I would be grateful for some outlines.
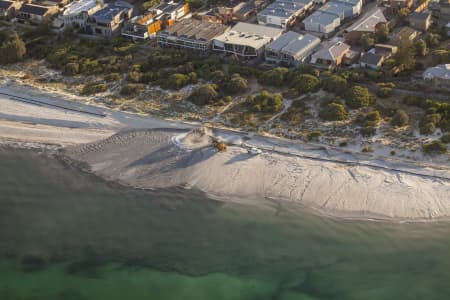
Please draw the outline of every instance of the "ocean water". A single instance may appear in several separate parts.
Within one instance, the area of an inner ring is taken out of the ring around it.
[[[208,199],[201,192],[179,189],[144,191],[122,188],[81,172],[52,158],[34,151],[0,149],[0,300],[132,300],[136,299],[165,300],[218,300],[369,299],[375,300],[390,299],[450,299],[450,223],[399,224],[361,221],[338,220],[317,216],[300,207],[277,206],[273,208],[227,204]]]

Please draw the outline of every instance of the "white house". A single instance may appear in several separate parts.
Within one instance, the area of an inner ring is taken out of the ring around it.
[[[241,58],[247,59],[259,57],[263,54],[265,46],[282,35],[282,29],[260,25],[241,22],[239,22],[228,31],[214,38],[213,43],[213,50],[230,54],[233,54]]]
[[[62,14],[62,18],[64,22],[64,27],[71,27],[71,26],[79,28],[84,28],[89,17],[102,8],[102,5],[96,0],[81,0],[70,3]]]

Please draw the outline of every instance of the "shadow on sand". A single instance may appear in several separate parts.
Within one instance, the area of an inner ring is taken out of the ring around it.
[[[239,162],[245,161],[252,158],[253,156],[253,155],[246,153],[242,153],[234,156],[224,164],[227,165],[233,164]]]

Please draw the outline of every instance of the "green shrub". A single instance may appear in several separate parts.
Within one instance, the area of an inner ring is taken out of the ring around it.
[[[379,97],[383,98],[387,98],[391,96],[392,96],[393,92],[393,89],[388,87],[382,87],[378,89],[377,94]]]
[[[353,109],[362,108],[360,107],[368,106],[371,102],[371,96],[367,88],[366,88],[359,86],[353,86],[349,91],[347,94],[346,98],[346,102],[347,106]]]
[[[299,93],[305,93],[316,92],[320,89],[321,85],[321,83],[320,79],[312,75],[308,74],[303,74],[296,76],[291,83],[292,87],[296,89]]]
[[[196,73],[190,73],[186,75],[180,73],[176,73],[171,75],[166,79],[161,82],[161,86],[164,88],[173,89],[179,89],[189,84],[192,84],[197,82],[197,78]]]
[[[336,75],[332,75],[324,81],[324,89],[329,92],[341,96],[346,95],[344,94],[348,92],[348,84],[346,79],[340,76]]]
[[[305,104],[302,100],[295,100],[287,110],[287,111],[280,116],[280,120],[287,122],[291,125],[297,125],[301,122],[303,118],[310,115],[309,111]]]
[[[140,83],[142,81],[143,75],[141,72],[137,71],[132,71],[127,74],[127,81],[134,83]]]
[[[365,153],[373,152],[374,151],[372,147],[369,145],[365,145],[362,149],[361,151]]]
[[[423,145],[423,151],[427,154],[444,154],[448,152],[447,145],[442,142],[436,141],[432,141],[434,142],[428,143]]]
[[[106,84],[102,83],[89,83],[91,84],[86,84],[83,88],[81,92],[81,94],[86,95],[90,95],[98,93],[104,92],[108,89],[107,88]]]
[[[319,116],[323,119],[329,121],[336,121],[347,120],[349,116],[348,112],[342,104],[334,103],[330,103],[323,107],[319,113]]]
[[[106,75],[104,79],[108,82],[117,81],[121,79],[121,74],[119,73],[111,73],[107,75]]]
[[[450,143],[450,134],[446,134],[444,135],[440,138],[441,142],[448,144]]]
[[[435,124],[433,123],[426,123],[422,125],[421,125],[419,129],[421,134],[433,134],[435,132],[436,128]]]
[[[204,105],[213,104],[219,101],[220,97],[219,93],[217,91],[217,86],[214,84],[205,84],[194,90],[191,94],[188,99],[193,103],[197,105]],[[226,98],[228,99],[226,100],[232,100],[230,99]]]
[[[282,109],[283,103],[282,96],[279,94],[272,94],[267,91],[262,91],[255,95],[249,96],[247,99],[247,104],[251,106],[252,110],[256,112],[264,112],[273,113],[278,112]]]
[[[319,130],[315,131],[313,131],[308,133],[307,138],[310,141],[314,140],[318,140],[318,139],[322,134],[323,133]]]
[[[409,117],[407,113],[405,111],[401,110],[397,110],[397,111],[393,116],[391,120],[391,124],[396,127],[402,127],[408,125],[409,121]]]
[[[6,37],[4,37],[2,42],[0,46],[0,64],[5,64],[14,63],[23,60],[27,51],[25,43],[15,32]]]
[[[135,84],[130,83],[123,85],[121,89],[120,94],[124,96],[131,96],[136,95],[143,91],[144,87],[142,85],[138,84]]]
[[[259,76],[258,81],[259,82],[264,85],[278,86],[278,87],[282,85],[284,82],[286,74],[290,71],[286,68],[274,68],[263,73]]]
[[[73,76],[78,74],[79,72],[79,64],[74,62],[73,63],[69,63],[64,66],[63,70],[63,74],[66,75]]]
[[[242,77],[238,74],[234,74],[228,79],[224,80],[221,86],[226,93],[233,94],[239,94],[243,93],[247,90],[248,86],[248,83],[246,79]]]
[[[367,126],[369,127],[364,127],[360,128],[360,131],[359,129],[361,135],[367,137],[369,137],[375,135],[376,131],[376,128],[374,127]]]
[[[357,116],[356,121],[357,124],[364,127],[369,127],[371,128],[377,126],[381,120],[381,116],[380,112],[375,110],[367,113],[361,113]]]

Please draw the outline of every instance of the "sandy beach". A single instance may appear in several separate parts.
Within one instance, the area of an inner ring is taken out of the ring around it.
[[[347,218],[405,220],[433,220],[450,217],[450,166],[397,160],[341,151],[317,145],[296,143],[291,141],[220,129],[210,129],[204,134],[192,130],[200,125],[168,121],[86,105],[82,101],[64,100],[62,95],[49,94],[30,88],[2,85],[0,89],[0,138],[2,142],[30,142],[59,145],[64,148],[63,152],[66,157],[89,166],[92,172],[104,178],[139,188],[165,188],[175,186],[199,189],[220,200],[242,202],[259,205],[281,205],[287,202],[300,204],[324,214]],[[228,151],[219,153],[210,144],[209,135],[218,136],[230,144]],[[256,146],[264,150],[260,155],[249,155],[245,147]],[[39,99],[40,103],[34,103],[26,99]]]

